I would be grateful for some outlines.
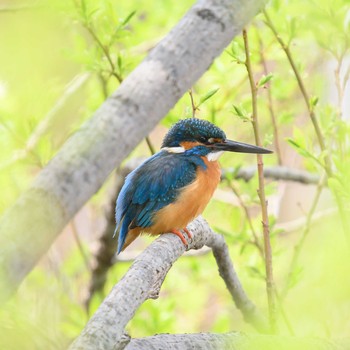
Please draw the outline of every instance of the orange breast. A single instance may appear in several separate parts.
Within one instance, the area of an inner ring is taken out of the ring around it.
[[[206,157],[202,157],[207,167],[205,170],[198,166],[196,180],[184,188],[174,204],[173,203],[161,209],[156,215],[154,219],[155,224],[146,230],[149,234],[157,234],[170,231],[174,229],[182,229],[186,227],[188,223],[202,213],[212,196],[220,180],[221,171],[217,161],[208,161]]]

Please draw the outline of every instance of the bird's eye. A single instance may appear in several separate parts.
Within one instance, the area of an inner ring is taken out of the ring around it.
[[[203,136],[200,136],[198,140],[202,143],[205,143],[203,144],[207,143],[207,139]]]

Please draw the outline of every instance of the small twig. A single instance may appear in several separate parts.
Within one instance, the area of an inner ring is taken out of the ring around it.
[[[337,89],[338,97],[338,102],[339,116],[343,115],[342,114],[342,109],[344,93],[344,89],[343,88],[344,84],[341,83],[341,79],[340,74],[343,62],[344,55],[341,55],[337,61],[337,66],[334,72],[335,80],[335,84]]]
[[[258,193],[260,200],[262,215],[262,222],[264,242],[265,265],[266,275],[266,284],[268,300],[270,324],[272,332],[276,331],[277,324],[276,315],[276,306],[272,261],[272,254],[270,238],[269,221],[267,209],[267,201],[265,195],[263,164],[262,155],[258,153],[257,158],[258,175],[259,185]],[[246,57],[245,64],[247,71],[250,85],[252,102],[252,125],[254,131],[256,146],[262,146],[260,138],[258,120],[257,95],[258,90],[254,80],[250,57],[249,43],[246,30],[244,28],[243,33],[243,37]]]
[[[342,90],[345,91],[346,87],[347,82],[348,83],[350,76],[350,64],[348,64],[348,67],[344,75],[342,86]]]
[[[146,142],[150,151],[151,155],[153,155],[157,152],[156,151],[151,141],[149,136],[148,135],[145,139]]]
[[[276,301],[277,301],[280,313],[285,323],[290,334],[290,335],[295,336],[295,332],[293,328],[290,320],[286,312],[282,301],[277,289],[275,289],[276,295]]]
[[[270,82],[268,82],[266,91],[267,91],[268,103],[267,103],[271,118],[273,128],[274,140],[274,144],[276,152],[278,163],[280,166],[283,164],[281,150],[280,148],[279,133],[273,103],[271,90],[271,86]],[[269,75],[266,59],[265,57],[263,43],[259,34],[257,34],[259,43],[261,60],[265,76]],[[259,33],[258,30],[257,33]]]
[[[192,112],[192,116],[194,119],[197,109],[198,111],[198,107],[195,104],[193,96],[192,88],[190,88],[188,92],[189,92],[190,100],[191,100]]]
[[[109,47],[103,44],[96,33],[92,25],[88,25],[90,24],[85,20],[80,21],[82,24],[90,34],[97,44],[100,47],[109,63],[111,70],[110,74],[115,77],[120,84],[122,83],[123,79],[123,77],[116,71],[115,66],[109,52]],[[75,5],[77,9],[79,9],[81,5],[76,1],[75,0]]]
[[[241,312],[246,322],[251,324],[258,330],[262,332],[268,332],[268,326],[267,321],[257,308],[253,302],[249,299],[244,290],[237,275],[232,262],[230,258],[228,248],[223,236],[215,234],[215,238],[209,243],[207,243],[207,246],[211,247],[218,266],[220,275],[223,279],[234,301],[236,306]]]
[[[102,43],[97,35],[91,26],[90,26],[86,23],[84,23],[84,26],[88,31],[99,46],[102,50],[104,54],[110,65],[111,69],[111,75],[115,77],[119,83],[122,83],[123,79],[121,75],[116,71],[115,66],[109,52],[109,48]]]
[[[90,265],[89,260],[86,254],[83,246],[81,241],[75,224],[74,220],[73,218],[70,222],[70,225],[72,230],[73,236],[77,244],[78,248],[83,260],[87,270],[91,272],[92,270],[92,269]]]
[[[321,149],[321,151],[325,153],[325,169],[328,176],[332,176],[332,166],[330,154],[326,152],[327,149],[324,141],[324,137],[318,122],[318,120],[314,111],[314,107],[310,103],[310,98],[306,90],[303,80],[294,60],[291,53],[289,46],[284,42],[274,26],[272,21],[269,16],[266,10],[263,10],[264,15],[266,20],[265,22],[271,30],[285,53],[291,66],[298,83],[301,93],[303,97],[312,123],[316,134],[317,139]]]
[[[286,281],[283,289],[281,293],[281,299],[283,300],[287,295],[290,289],[290,285],[292,277],[296,267],[304,244],[310,230],[312,219],[314,214],[322,192],[326,182],[326,175],[323,175],[321,178],[317,187],[317,190],[315,195],[310,209],[307,215],[305,225],[301,237],[299,241],[295,246]]]
[[[98,73],[98,77],[100,81],[101,85],[102,93],[105,100],[107,99],[109,94],[108,93],[107,85],[107,81],[105,77],[103,76],[102,71],[99,75]]]
[[[259,252],[262,258],[264,259],[264,253],[258,237],[252,222],[249,211],[248,207],[245,204],[239,192],[235,186],[232,182],[233,181],[228,181],[228,185],[232,191],[233,191],[237,198],[241,207],[245,213],[246,218],[249,226],[251,230],[253,237],[253,242],[251,242],[255,245]]]

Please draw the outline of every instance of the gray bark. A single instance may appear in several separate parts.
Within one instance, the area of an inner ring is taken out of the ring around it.
[[[200,333],[198,334],[161,334],[149,337],[137,339],[131,339],[125,350],[160,350],[188,350],[192,349],[201,350],[199,349],[208,350],[304,350],[346,350],[350,349],[350,339],[334,341],[318,338],[300,338],[281,336],[235,333],[217,334]]]
[[[289,167],[283,166],[265,166],[264,169],[264,177],[275,180],[289,181],[298,182],[304,184],[313,184],[317,185],[320,180],[320,176],[317,174],[311,173],[307,171],[298,169],[294,169]],[[235,179],[241,179],[247,182],[253,178],[257,171],[256,166],[251,166],[238,169],[224,169],[222,173],[222,178],[224,178],[229,174],[233,175]]]
[[[185,247],[177,236],[173,234],[163,234],[157,239],[138,257],[125,275],[114,287],[87,324],[81,334],[71,346],[69,350],[92,350],[122,348],[125,344],[126,338],[124,337],[125,327],[141,304],[148,298],[157,298],[162,284],[167,273],[173,264],[185,252]],[[228,250],[222,236],[214,233],[204,219],[200,217],[187,226],[193,237],[189,242],[189,249],[200,249],[205,245],[212,248],[217,261],[221,277],[223,278],[236,304],[246,319],[259,329],[266,330],[267,322],[253,303],[249,300],[240,283],[228,254]]]
[[[6,212],[0,223],[0,279],[2,283],[0,294],[0,300],[6,300],[16,290],[20,283],[68,222],[82,206],[101,186],[109,174],[152,129],[176,102],[207,69],[233,38],[259,10],[263,4],[263,0],[199,0],[188,12],[172,31],[152,50],[148,56],[123,82],[116,92],[112,94],[89,121],[65,143],[58,153],[39,175],[29,190],[20,197],[13,207]]]

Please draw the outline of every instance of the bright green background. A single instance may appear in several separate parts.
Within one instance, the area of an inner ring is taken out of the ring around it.
[[[72,1],[48,0],[24,8],[19,1],[0,2],[0,214],[10,207],[67,139],[119,85],[101,48],[86,27],[107,47],[117,74],[125,78],[147,53],[178,21],[191,5],[191,1],[100,0]],[[341,224],[334,195],[346,206],[350,199],[349,126],[349,108],[345,108],[350,98],[346,83],[349,77],[349,32],[350,20],[349,1],[281,1],[269,2],[268,11],[279,34],[290,48],[316,112],[333,165],[335,176],[328,182],[329,188],[321,199],[320,209],[332,208],[313,220],[296,266],[282,306],[290,325],[289,330],[280,310],[278,314],[279,331],[284,334],[309,335],[328,337],[347,336],[350,324],[349,227]],[[83,305],[84,291],[90,276],[75,242],[67,233],[41,261],[22,285],[18,293],[0,312],[0,349],[62,349],[80,333],[88,318]],[[180,258],[168,274],[158,300],[147,300],[127,327],[132,337],[152,335],[158,333],[254,331],[252,327],[244,323],[219,276],[213,257],[207,254],[202,256]],[[272,77],[268,84],[260,86],[258,102],[261,135],[267,147],[274,148],[274,140],[267,100],[267,88],[271,91],[279,132],[283,163],[321,174],[323,161],[308,114],[294,75],[286,56],[264,21],[263,15],[259,15],[248,28],[254,77],[258,83],[264,75],[261,58],[262,50]],[[245,59],[242,39],[240,35],[215,62],[192,89],[196,103],[209,92],[220,89],[200,106],[197,116],[214,122],[225,130],[229,138],[254,143],[253,132],[249,120],[251,112],[250,91],[245,66],[239,62]],[[230,247],[231,255],[247,293],[263,312],[267,313],[263,262],[255,246],[251,245],[251,232],[245,216],[229,186],[224,183],[204,214],[214,229],[224,234]],[[301,240],[303,225],[294,230],[282,231],[279,225],[290,218],[306,218],[314,194],[305,186],[305,197],[300,202],[283,203],[287,216],[270,207],[272,227],[273,262],[277,290],[283,292],[295,245]],[[103,219],[102,204],[107,192],[104,187],[87,205],[83,217],[88,223],[75,222],[89,260],[93,255],[92,243]],[[189,95],[185,94],[150,136],[157,149],[167,127],[180,118],[188,117],[192,113]],[[251,213],[254,227],[261,238],[261,228],[257,192],[257,176],[248,183],[233,181]],[[222,157],[222,167],[254,165],[254,156],[230,154]],[[106,294],[128,268],[129,263],[119,263],[112,268],[105,289]],[[281,198],[281,184],[269,181],[266,190],[270,203],[278,203]],[[144,142],[135,149],[132,156],[149,156],[147,148]],[[276,153],[263,159],[266,165],[277,165]],[[103,299],[103,295],[95,295],[91,307],[93,312]],[[38,134],[38,127],[46,123],[46,127]]]

